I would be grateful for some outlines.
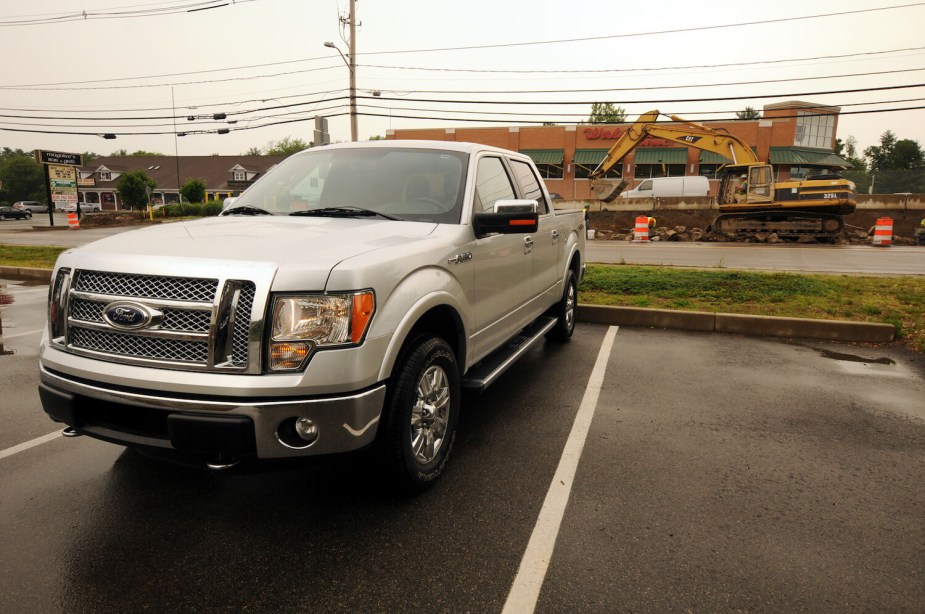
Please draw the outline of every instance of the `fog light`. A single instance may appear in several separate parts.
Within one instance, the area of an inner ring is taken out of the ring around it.
[[[319,430],[317,425],[310,418],[301,417],[296,420],[295,425],[296,434],[302,439],[308,443],[313,442],[318,436]]]
[[[303,450],[313,445],[318,439],[320,432],[319,426],[312,419],[304,417],[291,417],[284,420],[278,425],[276,435],[279,442],[286,447],[295,450]]]

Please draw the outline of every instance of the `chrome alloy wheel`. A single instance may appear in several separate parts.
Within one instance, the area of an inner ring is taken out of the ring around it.
[[[411,413],[411,448],[417,462],[423,465],[429,463],[435,459],[444,442],[447,430],[450,408],[450,387],[446,373],[441,367],[432,365],[422,375],[417,384],[414,404]]]
[[[574,328],[575,322],[576,294],[576,290],[575,285],[570,283],[568,286],[566,297],[566,301],[564,313],[566,328],[570,331]]]

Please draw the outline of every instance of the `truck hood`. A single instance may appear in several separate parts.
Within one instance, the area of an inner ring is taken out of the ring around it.
[[[176,222],[118,234],[94,242],[62,255],[61,265],[98,270],[115,270],[144,274],[221,276],[234,279],[234,271],[245,278],[247,269],[260,268],[265,274],[271,271],[286,286],[286,280],[298,280],[299,288],[279,287],[278,283],[273,284],[276,290],[323,289],[330,270],[340,262],[358,255],[423,239],[432,233],[438,225],[430,223],[348,218],[325,218],[266,216],[228,216],[185,222]]]

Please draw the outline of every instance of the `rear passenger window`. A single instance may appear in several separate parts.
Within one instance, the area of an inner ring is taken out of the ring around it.
[[[541,215],[548,213],[549,209],[539,180],[530,165],[522,161],[510,160],[514,174],[524,193],[524,198],[538,201],[537,212]]]
[[[490,157],[483,157],[478,163],[476,183],[476,196],[475,211],[492,212],[496,201],[516,198],[513,187],[500,158]]]

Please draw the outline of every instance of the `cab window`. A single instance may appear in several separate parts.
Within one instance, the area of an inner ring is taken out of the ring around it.
[[[524,199],[536,200],[537,204],[537,211],[540,216],[548,213],[549,209],[542,187],[539,180],[530,165],[524,162],[515,160],[510,160],[511,167],[516,178],[522,190]]]
[[[475,195],[475,211],[488,212],[493,211],[494,204],[499,200],[516,199],[513,186],[500,158],[494,157],[483,157],[478,161]]]

